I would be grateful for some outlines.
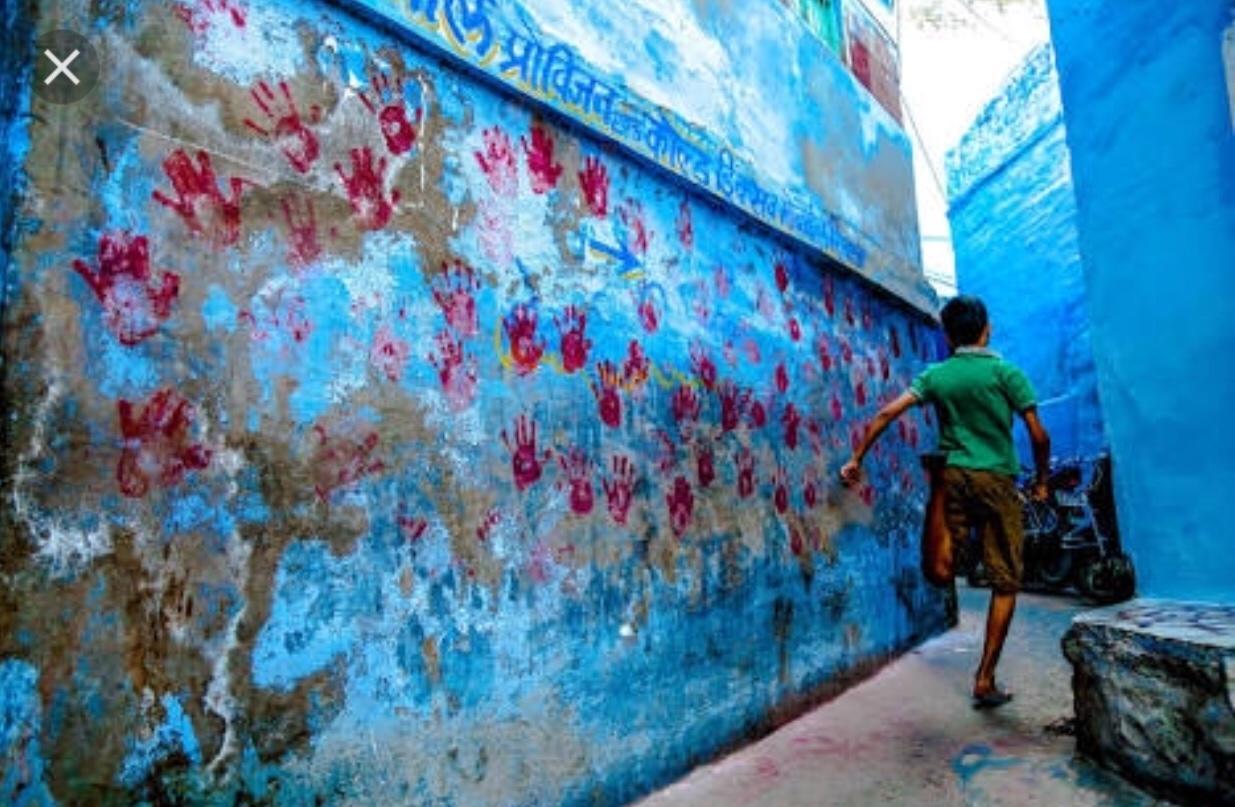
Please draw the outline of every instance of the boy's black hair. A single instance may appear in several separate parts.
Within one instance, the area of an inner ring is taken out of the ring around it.
[[[974,296],[960,295],[950,300],[941,310],[941,317],[945,332],[953,347],[974,346],[979,340],[988,322],[987,309],[980,299]]]

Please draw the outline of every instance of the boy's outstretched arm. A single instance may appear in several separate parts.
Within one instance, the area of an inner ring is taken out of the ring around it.
[[[1033,452],[1036,470],[1035,480],[1032,491],[1033,497],[1040,501],[1046,501],[1049,496],[1047,485],[1047,480],[1049,475],[1051,450],[1049,434],[1041,424],[1036,407],[1030,407],[1020,412],[1029,434]]]
[[[919,403],[919,398],[912,392],[906,391],[882,408],[867,425],[861,442],[850,459],[841,469],[841,480],[847,485],[856,484],[860,479],[860,466],[867,452],[889,425],[908,409]]]

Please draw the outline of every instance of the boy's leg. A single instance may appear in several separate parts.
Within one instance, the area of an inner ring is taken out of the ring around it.
[[[988,696],[996,692],[995,672],[1013,617],[1023,569],[1023,537],[1021,508],[1014,481],[1010,478],[988,472],[973,475],[973,488],[986,512],[981,536],[983,561],[991,579],[992,595],[988,614],[983,654],[975,678],[974,697]]]

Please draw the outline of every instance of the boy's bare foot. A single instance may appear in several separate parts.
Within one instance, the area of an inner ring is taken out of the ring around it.
[[[976,682],[973,692],[973,705],[975,709],[985,709],[996,708],[1010,702],[1013,698],[1012,694],[999,689],[992,680],[988,682]]]

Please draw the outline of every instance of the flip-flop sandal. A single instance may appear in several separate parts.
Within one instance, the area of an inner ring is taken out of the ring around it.
[[[973,708],[981,710],[997,708],[1004,705],[1013,700],[1013,694],[994,689],[994,691],[980,695],[973,696]]]

